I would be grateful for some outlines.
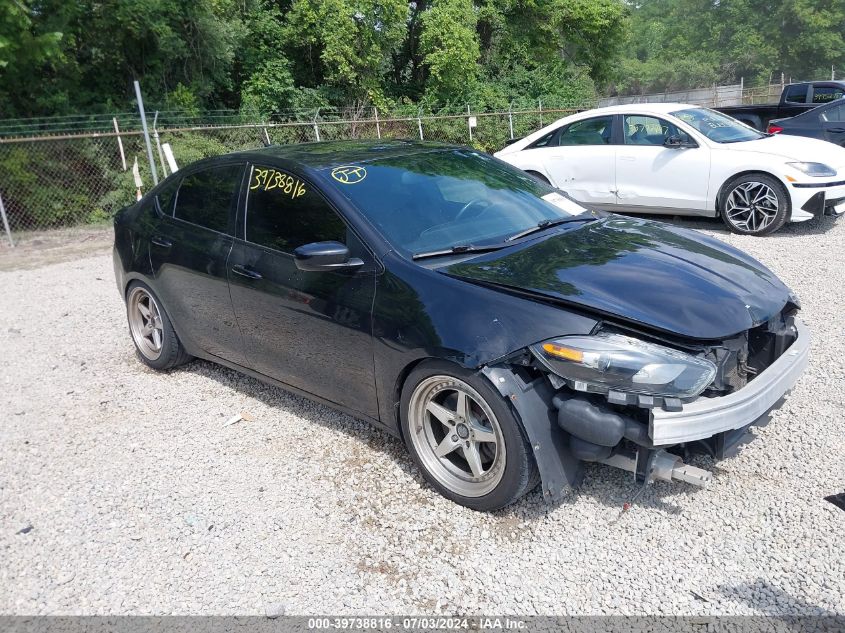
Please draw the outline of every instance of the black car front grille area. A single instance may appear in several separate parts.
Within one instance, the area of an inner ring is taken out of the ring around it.
[[[797,337],[797,331],[794,325],[794,317],[780,314],[768,322],[749,331],[748,336],[748,354],[747,365],[754,375],[758,374],[767,368],[776,360],[790,347]]]
[[[731,393],[743,387],[766,369],[790,347],[797,335],[793,318],[794,312],[789,313],[785,311],[775,316],[767,322],[749,330],[734,338],[722,342],[721,346],[710,348],[704,356],[717,365],[717,376],[705,395],[715,396]]]

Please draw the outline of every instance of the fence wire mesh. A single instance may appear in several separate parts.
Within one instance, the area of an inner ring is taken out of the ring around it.
[[[13,233],[108,222],[119,209],[132,203],[136,192],[131,165],[137,160],[145,191],[153,185],[144,140],[133,113],[110,115],[84,115],[46,119],[20,119],[0,121],[0,192]],[[180,167],[200,159],[239,150],[261,147],[265,143],[281,144],[354,139],[416,139],[466,145],[489,152],[500,150],[511,139],[521,138],[566,115],[596,106],[596,102],[557,107],[524,101],[512,104],[509,111],[473,113],[461,109],[427,113],[407,109],[399,113],[380,113],[374,108],[359,106],[342,109],[275,113],[259,124],[256,117],[242,112],[216,111],[199,114],[165,110],[155,114],[158,130],[152,130],[153,155],[160,176],[169,172],[158,145],[168,142]],[[756,103],[778,100],[782,85],[774,84],[757,88],[738,86],[719,86],[676,94],[646,95],[599,100],[598,105],[676,99],[681,95],[689,101],[700,95],[703,104]],[[127,129],[120,134],[105,130]],[[121,143],[126,162],[121,157]]]
[[[0,136],[0,192],[12,231],[16,233],[109,222],[115,213],[135,200],[136,190],[132,170],[136,159],[145,191],[153,185],[143,136],[139,129],[119,133],[107,132],[41,136]],[[473,113],[477,126],[469,128],[469,115],[380,116],[375,112],[367,112],[367,118],[345,119],[324,114],[310,121],[173,127],[151,131],[152,150],[159,177],[170,173],[158,145],[170,144],[178,166],[185,166],[197,160],[234,151],[261,147],[267,142],[278,144],[360,139],[416,139],[473,146],[489,153],[500,149],[512,138],[522,137],[576,109]]]

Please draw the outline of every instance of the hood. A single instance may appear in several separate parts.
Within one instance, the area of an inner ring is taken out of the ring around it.
[[[555,234],[547,238],[484,255],[442,268],[440,272],[466,280],[487,283],[539,295],[653,329],[692,339],[723,339],[760,324],[779,312],[790,299],[790,291],[772,272],[751,257],[716,240],[691,231],[648,220],[615,216]]]
[[[837,168],[845,168],[845,149],[827,141],[805,137],[790,135],[779,134],[757,140],[718,145],[718,147],[732,151],[754,152],[776,156],[792,161],[813,162],[821,162]]]

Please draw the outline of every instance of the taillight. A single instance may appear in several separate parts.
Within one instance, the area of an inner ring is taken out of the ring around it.
[[[781,126],[771,123],[768,126],[767,131],[768,133],[773,134],[781,133],[782,132],[784,128]]]

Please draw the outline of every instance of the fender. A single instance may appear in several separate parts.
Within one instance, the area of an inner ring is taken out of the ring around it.
[[[556,416],[556,412],[551,403],[555,392],[544,376],[527,383],[507,366],[485,366],[480,370],[488,378],[503,397],[508,400],[516,411],[532,448],[539,472],[544,499],[555,501],[561,499],[565,490],[578,486],[583,478],[583,463],[571,454],[567,434],[558,427]]]

